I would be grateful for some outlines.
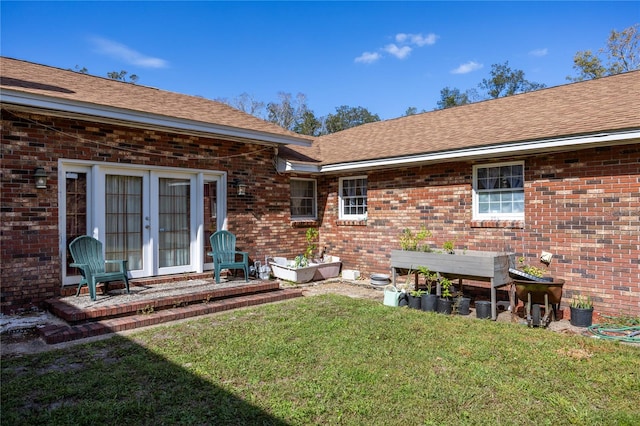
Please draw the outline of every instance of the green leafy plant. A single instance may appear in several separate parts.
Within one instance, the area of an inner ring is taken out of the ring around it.
[[[313,257],[313,254],[317,247],[317,240],[319,233],[316,228],[308,228],[306,231],[305,237],[307,244],[304,254],[299,255],[295,257],[292,267],[296,268],[303,268],[309,266],[310,259]]]
[[[525,258],[520,256],[519,261],[520,265],[519,269],[523,271],[523,272],[536,277],[542,277],[547,273],[546,269],[527,264],[525,262]]]
[[[593,307],[593,303],[590,296],[588,295],[586,296],[578,295],[573,297],[570,306],[574,308],[583,309],[592,309]]]
[[[447,278],[445,277],[441,277],[440,279],[441,291],[441,297],[444,298],[451,298],[452,294],[450,288],[452,286],[452,282]]]
[[[432,294],[432,288],[434,281],[435,283],[437,279],[437,275],[435,272],[431,272],[429,268],[425,266],[419,266],[418,268],[419,274],[425,277],[425,283],[427,287],[426,293],[428,294]]]
[[[424,294],[427,294],[427,291],[422,289],[417,289],[419,290],[413,290],[409,291],[409,294],[414,297],[420,297]]]
[[[455,254],[454,248],[455,242],[455,240],[448,240],[443,243],[443,247],[442,245],[444,251],[449,254]]]
[[[407,228],[403,229],[400,238],[400,245],[402,250],[413,251],[419,251],[428,252],[432,250],[428,245],[423,243],[424,240],[432,236],[432,232],[423,225],[418,232],[414,233],[411,229]]]
[[[308,258],[304,255],[298,255],[294,260],[293,264],[294,268],[303,268],[308,266],[309,262]]]
[[[306,232],[306,237],[307,247],[305,251],[304,256],[309,260],[313,255],[314,250],[317,248],[317,240],[319,233],[316,228],[308,228]]]

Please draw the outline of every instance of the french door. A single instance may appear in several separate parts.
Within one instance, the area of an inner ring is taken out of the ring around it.
[[[195,248],[192,243],[196,240],[196,228],[195,177],[191,175],[161,172],[114,170],[105,169],[103,174],[105,207],[104,214],[97,219],[104,224],[105,259],[127,259],[131,277],[159,275],[194,271]]]
[[[187,170],[176,171],[167,169],[151,170],[140,168],[122,168],[98,166],[83,167],[67,167],[65,189],[67,208],[61,221],[66,226],[65,239],[65,248],[74,236],[83,234],[81,221],[86,221],[86,234],[92,235],[103,242],[106,259],[127,259],[129,275],[133,278],[189,272],[200,272],[205,269],[210,269],[211,263],[207,256],[209,234],[221,227],[224,219],[224,202],[217,197],[222,191],[223,174],[209,174]],[[64,284],[75,281],[67,279],[74,272],[64,266]]]

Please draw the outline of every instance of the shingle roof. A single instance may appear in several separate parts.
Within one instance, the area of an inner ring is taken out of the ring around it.
[[[640,70],[604,78],[550,88],[528,93],[384,121],[367,124],[318,138],[310,148],[289,147],[299,155],[320,159],[323,165],[412,155],[503,144],[521,141],[529,141],[640,128]]]
[[[327,165],[416,155],[479,147],[487,147],[513,143],[640,128],[640,70],[609,77],[550,88],[528,93],[363,125],[316,139],[311,147],[287,146],[280,149],[280,156],[297,162]],[[311,140],[216,101],[185,95],[8,58],[0,57],[1,88],[10,90],[131,111],[195,121],[301,140]]]
[[[8,90],[100,106],[106,106],[128,111],[182,119],[232,128],[249,130],[302,140],[311,138],[291,132],[222,103],[199,97],[185,95],[134,84],[89,75],[62,69],[4,57],[0,57],[0,88]]]

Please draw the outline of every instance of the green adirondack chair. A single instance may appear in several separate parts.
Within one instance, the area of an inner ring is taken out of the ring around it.
[[[236,236],[228,231],[222,230],[216,232],[210,236],[212,251],[206,254],[213,257],[214,267],[214,276],[216,283],[220,283],[220,274],[222,269],[243,269],[246,283],[248,280],[249,274],[248,257],[248,253],[244,252],[236,251]],[[241,256],[241,260],[237,259]]]
[[[99,281],[105,283],[105,292],[108,292],[108,283],[114,281],[124,281],[126,288],[126,292],[130,293],[126,267],[127,260],[105,260],[103,255],[102,244],[99,240],[89,236],[80,236],[75,239],[68,245],[74,262],[69,265],[80,269],[82,277],[77,289],[76,296],[80,294],[81,287],[87,284],[92,302],[96,300],[96,286]],[[115,272],[105,272],[105,266],[107,263],[119,264],[119,271]]]

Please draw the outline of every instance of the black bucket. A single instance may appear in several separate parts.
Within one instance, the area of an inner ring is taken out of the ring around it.
[[[570,312],[571,316],[570,320],[570,324],[577,327],[591,327],[592,323],[593,308],[587,309],[578,308],[570,307]]]
[[[480,319],[486,319],[491,318],[491,302],[487,301],[476,301],[475,303],[476,313],[476,317]]]

